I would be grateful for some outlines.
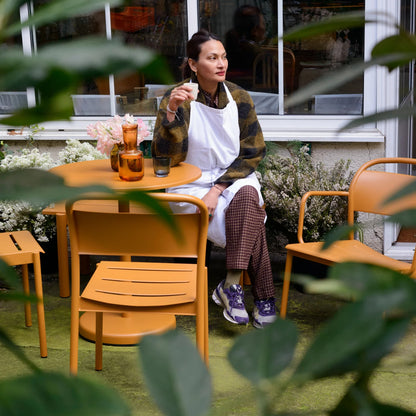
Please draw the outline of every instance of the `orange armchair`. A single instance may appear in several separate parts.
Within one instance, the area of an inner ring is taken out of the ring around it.
[[[407,168],[411,165],[416,165],[416,159],[404,158],[378,158],[370,161],[362,165],[355,174],[352,180],[348,191],[311,191],[304,194],[301,200],[298,227],[298,243],[290,244],[286,246],[287,251],[280,314],[282,318],[286,318],[293,257],[297,257],[314,262],[330,266],[334,264],[349,261],[360,262],[374,264],[395,270],[416,277],[416,257],[414,256],[411,264],[406,262],[393,259],[371,248],[362,242],[355,240],[352,234],[348,240],[339,240],[328,249],[322,250],[323,242],[304,242],[303,237],[304,219],[308,198],[319,195],[346,196],[348,200],[348,224],[353,225],[355,213],[362,212],[383,215],[390,215],[411,208],[416,208],[416,195],[410,195],[395,201],[385,204],[386,199],[411,182],[416,178],[410,174],[402,174],[369,169],[377,165],[394,164]]]

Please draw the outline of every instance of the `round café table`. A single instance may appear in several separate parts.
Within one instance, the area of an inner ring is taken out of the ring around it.
[[[144,177],[138,181],[124,181],[120,179],[118,173],[112,170],[108,158],[99,160],[87,161],[65,164],[52,168],[50,172],[63,177],[66,185],[71,186],[83,186],[95,184],[105,185],[116,191],[142,190],[149,191],[159,190],[192,182],[201,177],[201,170],[197,167],[183,162],[171,168],[168,177],[156,177],[153,171],[152,159],[144,159]],[[176,317],[163,314],[156,314],[150,319],[148,314],[146,319],[142,319],[140,312],[133,312],[126,314],[104,313],[103,342],[108,344],[125,345],[135,345],[144,334],[157,333],[176,326]],[[44,209],[42,213],[56,216],[57,229],[58,251],[59,285],[61,298],[70,296],[69,279],[68,245],[67,238],[67,223],[65,211],[65,202],[55,204]],[[80,317],[80,335],[90,340],[95,340],[95,314],[87,312]],[[119,210],[125,210],[126,206],[120,206]]]

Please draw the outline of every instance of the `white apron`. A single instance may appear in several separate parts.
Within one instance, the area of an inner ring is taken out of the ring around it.
[[[224,84],[229,102],[224,109],[212,108],[193,100],[190,105],[190,123],[188,133],[188,150],[185,162],[199,167],[203,173],[199,179],[189,184],[167,189],[167,192],[189,194],[200,198],[204,197],[219,177],[223,175],[234,160],[238,157],[240,150],[240,133],[238,121],[238,108],[228,89]],[[209,225],[208,232],[208,239],[220,247],[225,247],[226,243],[225,230],[225,212],[234,196],[240,188],[246,185],[254,186],[258,191],[260,207],[264,204],[260,189],[260,183],[253,172],[245,178],[239,179],[222,192],[218,200],[218,204]],[[175,213],[194,212],[195,207],[184,203],[174,203],[171,208]]]

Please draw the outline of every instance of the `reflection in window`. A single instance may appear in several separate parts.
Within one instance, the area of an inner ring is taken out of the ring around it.
[[[408,98],[411,88],[411,80],[412,68],[413,64],[409,63],[408,65],[404,65],[400,67],[400,76],[399,99],[401,105]],[[400,23],[403,29],[410,33],[414,32],[414,20],[412,10],[412,0],[402,0],[401,5],[401,14]]]
[[[182,1],[169,1],[165,0],[145,1],[131,1],[128,7],[113,9],[111,13],[111,25],[114,36],[121,36],[127,44],[152,48],[166,59],[176,82],[182,80],[181,68],[185,55],[185,48],[187,37],[186,2]],[[128,113],[139,115],[155,115],[164,92],[171,86],[160,85],[148,75],[138,73],[125,77],[115,77],[115,92],[117,96],[117,103],[120,109],[119,114]]]
[[[341,28],[335,32],[321,35],[291,43],[286,43],[285,47],[291,49],[296,57],[295,89],[301,88],[322,77],[340,68],[363,60],[364,36],[364,28]],[[307,103],[291,109],[291,113],[300,114],[304,113],[335,114],[362,114],[363,75],[325,94],[324,100],[320,97],[311,100]],[[333,16],[352,11],[364,11],[364,1],[314,1],[312,7],[310,2],[284,1],[284,30],[287,30],[298,24],[318,21]]]
[[[100,35],[105,36],[105,15],[104,10],[96,13],[62,20],[47,24],[36,28],[36,35],[35,44],[39,47],[45,46],[49,44],[94,35]],[[108,86],[108,79],[91,79],[85,81],[78,91],[72,97],[74,108],[74,115],[88,115],[93,116],[110,115],[110,96],[101,96],[100,86],[104,84]],[[52,0],[35,0],[34,5],[35,11]]]
[[[245,1],[243,6],[237,6],[236,2],[229,0],[199,0],[200,26],[214,32],[223,39],[229,60],[228,80],[236,83],[251,92],[258,114],[278,114],[278,101],[279,87],[278,74],[279,68],[277,14],[278,7],[282,7],[284,30],[288,30],[299,24],[322,20],[333,15],[358,10],[364,10],[364,1],[301,1],[285,0]],[[296,42],[285,44],[283,50],[283,90],[285,96],[344,65],[350,65],[363,59],[364,35],[364,28],[352,29],[344,28],[335,32]],[[362,114],[363,75],[347,84],[295,108],[288,109],[290,114]],[[274,95],[274,103],[270,106],[270,102]]]
[[[182,77],[180,68],[184,58],[187,33],[186,2],[182,0],[175,1],[161,0],[132,0],[127,7],[113,8],[107,17],[104,10],[98,13],[64,20],[36,28],[36,42],[38,46],[53,42],[91,35],[99,35],[106,36],[106,22],[111,29],[112,37],[121,37],[126,44],[151,48],[163,55],[167,61],[175,80],[180,81]],[[155,115],[162,96],[169,86],[159,85],[149,76],[144,77],[140,72],[126,76],[121,76],[88,80],[72,97],[74,108],[74,116],[103,116],[111,114],[110,96],[115,100],[115,112],[121,115],[128,113],[139,115]],[[35,9],[52,0],[34,0]]]
[[[26,91],[0,91],[0,114],[9,114],[19,109],[23,108],[27,108],[28,104]],[[2,55],[2,51],[12,48],[16,48],[20,51],[22,51],[22,39],[21,35],[18,35],[2,40],[0,47],[0,56]],[[19,22],[20,18],[17,12],[11,19],[11,23]]]

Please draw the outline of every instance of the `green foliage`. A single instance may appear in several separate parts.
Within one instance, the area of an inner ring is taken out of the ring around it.
[[[89,416],[96,414],[103,416],[128,416],[130,412],[127,406],[115,391],[99,383],[77,377],[71,377],[55,373],[45,373],[40,371],[31,375],[0,381],[0,415],[29,415],[33,416],[60,415],[64,416],[68,415]]]
[[[331,267],[328,279],[308,283],[305,288],[313,293],[332,294],[355,301],[346,303],[318,332],[314,340],[298,363],[290,362],[290,349],[294,350],[295,346],[277,339],[288,330],[294,336],[289,328],[282,327],[279,319],[267,329],[267,335],[255,333],[237,339],[230,351],[229,358],[234,368],[256,386],[259,414],[263,416],[284,415],[289,413],[276,413],[274,407],[283,391],[290,386],[298,386],[318,379],[346,375],[353,376],[353,382],[335,407],[327,411],[329,416],[401,416],[416,414],[399,407],[381,402],[373,396],[371,389],[371,377],[382,359],[388,355],[407,332],[410,321],[416,317],[416,281],[405,275],[388,269],[366,264],[344,263]],[[401,32],[398,36],[394,35],[379,43],[374,47],[372,60],[339,71],[296,93],[285,104],[290,106],[301,102],[316,94],[340,85],[362,73],[365,69],[375,65],[384,65],[390,70],[408,63],[415,58],[415,36]],[[299,166],[290,159],[278,166],[279,157],[275,156],[275,163],[266,160],[260,170],[264,182],[268,169],[279,169],[287,173],[283,181],[291,180],[289,190],[295,190],[294,199],[303,191],[298,181],[299,176],[309,183],[306,191],[312,188],[321,189],[310,185],[311,172],[305,151],[299,158]],[[364,16],[351,15],[344,19],[333,19],[327,22],[300,27],[288,35],[285,39],[297,39],[331,31],[335,28],[360,25]],[[392,110],[355,120],[347,125],[345,129],[372,121],[398,117],[406,117],[416,113],[413,108],[408,110]],[[414,209],[393,216],[392,220],[410,226],[416,226]],[[332,233],[328,243],[351,232],[352,228],[345,227]],[[415,192],[415,182],[393,196],[392,200]],[[289,346],[282,354],[289,359],[276,366],[282,345]],[[263,183],[263,189],[278,183],[274,178]],[[346,175],[345,165],[340,171],[345,182],[351,178]],[[298,210],[286,210],[280,213],[295,216]],[[279,188],[273,190],[275,200],[280,188],[287,189],[284,182]],[[382,16],[386,23],[395,26],[387,16]],[[310,414],[307,410],[296,414]]]
[[[354,294],[356,301],[345,303],[331,319],[323,325],[300,359],[294,359],[297,346],[297,330],[292,322],[279,319],[261,331],[254,331],[238,337],[229,351],[229,360],[234,369],[253,384],[256,390],[257,407],[261,416],[283,415],[289,413],[276,413],[280,398],[289,387],[295,389],[315,380],[340,376],[353,376],[351,385],[334,409],[328,409],[328,415],[346,415],[350,416],[373,415],[407,415],[416,414],[386,403],[381,403],[371,392],[371,377],[382,359],[388,355],[407,332],[410,322],[416,315],[416,281],[398,272],[372,265],[351,263],[346,263],[333,266],[326,281],[313,282],[306,288],[327,295],[328,282],[332,282],[333,293],[342,296]],[[172,373],[173,368],[182,374],[188,370],[189,350],[179,347],[185,335],[178,332],[171,332],[161,336],[145,337],[145,349],[141,349],[142,362],[147,364],[143,369],[146,380],[153,379],[149,387],[156,402],[166,400],[167,392],[176,391],[178,380]],[[170,404],[175,409],[183,400],[197,403],[193,384],[187,393],[182,391],[180,397],[169,396]],[[201,386],[209,382],[209,374],[199,370],[203,363],[200,357],[197,366],[198,382]],[[299,415],[312,414],[306,410],[295,413]],[[178,362],[187,366],[184,370],[179,368]],[[164,411],[168,415],[177,414]]]
[[[7,91],[19,90],[30,87],[35,88],[41,98],[35,107],[22,109],[10,116],[1,119],[0,123],[17,126],[32,125],[45,121],[69,119],[72,115],[73,107],[71,96],[83,80],[116,74],[128,74],[140,70],[144,75],[150,74],[164,84],[172,84],[172,78],[164,59],[149,49],[125,44],[122,39],[116,38],[107,41],[104,37],[91,36],[83,38],[49,44],[38,49],[34,56],[24,56],[20,47],[9,46],[2,50],[2,58],[0,62],[0,90]],[[52,1],[41,7],[25,22],[11,23],[11,16],[18,15],[18,10],[23,1],[3,0],[0,3],[0,42],[11,36],[19,34],[23,27],[34,25],[41,25],[64,18],[104,9],[106,3],[115,6],[123,4],[123,0],[93,0],[86,2],[82,0],[64,0]]]
[[[148,387],[160,409],[168,416],[198,416],[206,414],[211,403],[212,390],[210,376],[206,367],[188,336],[171,331],[159,336],[147,336],[141,341],[140,356],[146,382]]]
[[[325,168],[322,163],[313,163],[308,146],[299,146],[296,142],[294,146],[289,147],[289,156],[282,156],[280,152],[269,153],[264,160],[262,168],[263,172],[260,180],[268,218],[266,224],[270,247],[282,250],[287,243],[297,242],[297,234],[300,202],[303,194],[310,190],[328,190],[347,191],[353,175],[349,170],[350,161],[338,160],[332,168]],[[347,200],[342,197],[321,197],[311,197],[305,216],[304,237],[305,241],[320,241],[324,235],[337,226],[346,222],[347,215]]]
[[[314,95],[321,94],[338,87],[363,74],[366,69],[377,66],[384,66],[390,71],[409,64],[416,58],[416,35],[407,31],[395,23],[389,15],[359,12],[354,12],[335,16],[313,24],[299,25],[284,35],[282,40],[295,40],[332,32],[335,28],[356,27],[364,23],[369,24],[375,23],[387,25],[399,32],[377,42],[373,49],[369,60],[349,65],[312,82],[305,87],[297,91],[285,100],[285,106],[290,107],[305,102]],[[346,124],[340,131],[352,129],[373,122],[395,118],[407,118],[416,114],[415,105],[411,107],[378,112],[354,119]]]
[[[276,323],[267,327],[262,331],[254,331],[241,336],[236,340],[232,348],[230,349],[228,357],[231,364],[238,372],[259,388],[264,380],[270,380],[282,372],[289,364],[292,361],[297,341],[297,330],[293,323],[289,321],[278,320]],[[278,345],[279,354],[275,354],[275,346]]]
[[[92,37],[54,44],[39,48],[35,56],[23,56],[21,48],[3,47],[0,62],[0,89],[5,91],[33,87],[41,98],[35,107],[21,110],[10,116],[1,119],[0,123],[19,126],[32,126],[29,141],[38,130],[37,123],[53,120],[69,119],[72,114],[72,101],[70,96],[83,80],[113,74],[128,74],[139,70],[158,78],[160,82],[169,84],[172,80],[163,59],[150,50],[126,45],[120,39],[108,40]],[[34,415],[50,416],[65,415],[126,415],[130,413],[126,404],[117,393],[110,388],[81,378],[40,371],[25,355],[22,349],[13,342],[4,331],[0,329],[0,342],[4,345],[34,372],[32,375],[0,381],[0,415]],[[65,186],[63,179],[46,171],[28,166],[23,169],[0,172],[0,201],[24,200],[34,205],[46,206],[51,203],[75,198],[94,192],[113,194],[111,190],[102,186],[91,186],[79,188],[72,188]],[[52,1],[40,8],[25,22],[13,22],[12,17],[18,15],[19,7],[26,2],[22,0],[0,0],[0,43],[12,36],[18,35],[24,26],[38,26],[65,18],[104,9],[105,4],[112,6],[123,5],[123,0],[62,0]],[[36,303],[35,298],[28,298],[13,289],[19,286],[18,275],[0,259],[0,280],[9,290],[0,292],[0,300],[29,300]],[[155,210],[173,226],[171,217],[163,207],[146,194],[138,192],[128,195]],[[1,142],[0,159],[5,158],[5,146]]]
[[[345,305],[320,331],[299,362],[294,360],[297,338],[296,330],[291,322],[278,320],[261,333],[254,332],[238,339],[230,351],[230,360],[234,368],[257,387],[259,415],[277,415],[275,407],[279,397],[289,386],[296,387],[304,383],[337,375],[354,375],[354,381],[339,403],[327,414],[336,416],[409,415],[414,413],[378,401],[373,396],[370,387],[371,376],[381,360],[405,334],[410,320],[416,316],[416,281],[393,271],[363,264],[340,264],[331,269],[329,280],[307,286],[316,292],[327,293],[329,281],[333,292],[341,296],[354,294],[356,301]],[[42,105],[3,120],[9,124],[26,125],[70,115],[67,96],[81,78],[145,66],[150,71],[159,61],[145,51],[139,59],[139,53],[116,42],[110,43],[95,39],[51,46],[32,59],[12,50],[2,55],[0,63],[0,88],[25,85],[35,86],[42,95]],[[141,349],[143,370],[154,398],[167,415],[201,415],[208,412],[211,396],[211,383],[209,374],[197,353],[182,334],[171,332],[159,337],[150,336],[142,341]],[[125,404],[114,391],[78,377],[71,377],[38,371],[35,367],[32,375],[1,381],[0,386],[0,414],[29,415],[120,415],[129,414]],[[39,204],[74,198],[85,192],[111,192],[101,186],[77,189],[65,187],[62,179],[49,173],[33,169],[0,174],[0,200],[25,199]],[[103,5],[105,1],[61,0],[54,2],[30,22],[39,24]],[[408,51],[413,42],[410,38],[405,51],[390,51],[392,42],[383,43],[370,63],[359,65],[357,72],[375,64],[394,66],[407,61],[415,51]],[[20,32],[20,24],[7,26],[9,16],[22,4],[22,0],[0,0],[0,40]],[[330,87],[346,80],[346,76],[356,75],[355,69],[348,68],[348,74],[338,71],[336,80],[325,79],[325,85]],[[2,331],[0,338],[16,355],[22,352]],[[4,269],[4,262],[0,262],[0,274],[11,285],[16,279]],[[344,165],[338,169],[344,179],[346,170]],[[310,174],[310,169],[298,170],[304,176]],[[137,194],[138,200],[148,203],[148,199]],[[303,154],[302,161],[308,167],[307,155]],[[294,189],[302,189],[298,183]]]

